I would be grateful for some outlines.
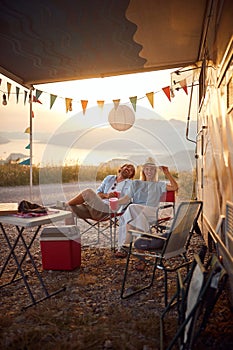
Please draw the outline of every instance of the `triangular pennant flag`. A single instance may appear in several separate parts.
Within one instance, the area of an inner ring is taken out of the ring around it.
[[[131,103],[133,107],[135,112],[136,112],[136,106],[137,100],[137,96],[133,96],[135,97],[129,97]]]
[[[19,165],[30,165],[30,158],[27,159],[19,163]]]
[[[83,114],[85,114],[87,105],[88,104],[88,100],[81,100],[82,107],[83,111]]]
[[[113,101],[114,105],[114,108],[117,109],[120,103],[120,99],[114,99]]]
[[[42,93],[42,91],[41,90],[37,90],[36,88],[36,94],[35,94],[37,101],[38,99]]]
[[[30,133],[30,127],[27,127],[24,132],[25,133],[31,134]]]
[[[168,86],[161,89],[163,90],[163,91],[171,103],[170,89],[170,86]]]
[[[184,79],[179,82],[181,87],[182,87],[186,94],[188,95],[188,93],[186,79]]]
[[[32,110],[31,114],[32,112],[31,116],[32,114],[32,118],[34,118],[34,112]]]
[[[42,102],[35,97],[37,96],[33,96],[33,102],[36,102],[42,104]]]
[[[19,94],[20,88],[16,86],[16,98],[17,104],[19,99]]]
[[[50,109],[51,109],[57,97],[57,95],[50,94]]]
[[[153,109],[154,107],[154,92],[149,92],[151,93],[146,93],[146,95]]]
[[[26,149],[30,149],[30,143],[24,148]]]
[[[11,83],[7,82],[7,86],[8,96],[8,100],[9,100],[11,89]]]
[[[68,111],[72,111],[72,99],[70,98],[65,98],[66,108],[66,114]]]
[[[102,110],[104,106],[104,104],[105,101],[104,100],[97,100],[98,108],[99,106]]]
[[[26,103],[27,97],[27,93],[29,92],[25,91],[24,92],[24,106]]]

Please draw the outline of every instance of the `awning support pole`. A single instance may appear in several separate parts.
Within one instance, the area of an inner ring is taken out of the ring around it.
[[[33,157],[33,147],[32,142],[33,144],[32,135],[32,122],[33,112],[32,107],[33,99],[32,92],[34,89],[32,85],[30,88],[30,122],[30,201],[32,201],[32,195],[33,177],[32,159]]]

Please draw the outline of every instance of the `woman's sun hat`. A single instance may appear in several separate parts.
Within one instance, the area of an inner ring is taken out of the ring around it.
[[[143,165],[143,167],[148,166],[158,167],[157,166],[155,162],[154,158],[150,157],[149,156]]]

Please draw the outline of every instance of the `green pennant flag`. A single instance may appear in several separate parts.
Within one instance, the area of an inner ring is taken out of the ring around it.
[[[30,165],[30,158],[27,159],[19,163],[19,165]]]
[[[16,87],[16,98],[18,104],[19,94],[20,88],[17,86]]]
[[[135,112],[136,112],[136,106],[137,100],[137,96],[133,96],[135,97],[131,97],[129,98],[133,107]]]
[[[50,109],[51,109],[57,97],[57,95],[50,94]]]
[[[28,93],[25,89],[24,94],[24,106],[26,104],[27,94]]]
[[[42,91],[40,90],[36,90],[36,95],[35,93],[36,99],[37,101],[42,93]]]

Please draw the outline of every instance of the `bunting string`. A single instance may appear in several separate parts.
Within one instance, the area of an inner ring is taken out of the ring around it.
[[[173,97],[175,97],[174,90],[179,91],[180,89],[184,90],[185,94],[188,95],[188,87],[187,82],[186,78],[171,82],[175,87],[174,89],[170,86],[163,87],[157,91],[147,92],[144,97],[133,96],[129,97],[129,102],[124,102],[123,104],[131,103],[131,104],[135,112],[136,112],[137,101],[147,98],[152,108],[154,108],[154,98],[155,94],[159,93],[162,91],[171,103]],[[88,100],[74,100],[73,98],[67,97],[64,98],[54,94],[50,94],[42,90],[36,89],[32,97],[32,101],[36,103],[43,104],[42,95],[46,94],[50,96],[50,104],[49,108],[52,109],[57,99],[57,98],[65,100],[65,107],[66,113],[73,111],[73,102],[80,103],[83,111],[83,115],[85,115],[87,108]],[[29,91],[25,90],[22,92],[20,92],[20,87],[16,86],[16,91],[14,94],[11,90],[12,84],[7,81],[7,91],[0,90],[2,93],[8,97],[8,103],[10,95],[16,95],[16,102],[19,103],[19,96],[23,94],[24,96],[24,106],[26,103],[29,95]],[[104,107],[105,100],[97,100],[96,102],[99,108],[103,109]],[[121,101],[120,99],[113,99],[112,101],[114,104],[114,108],[117,109]],[[178,78],[180,74],[178,70],[172,74],[176,74]],[[7,101],[3,104],[6,105]],[[0,81],[2,82],[2,78]]]

